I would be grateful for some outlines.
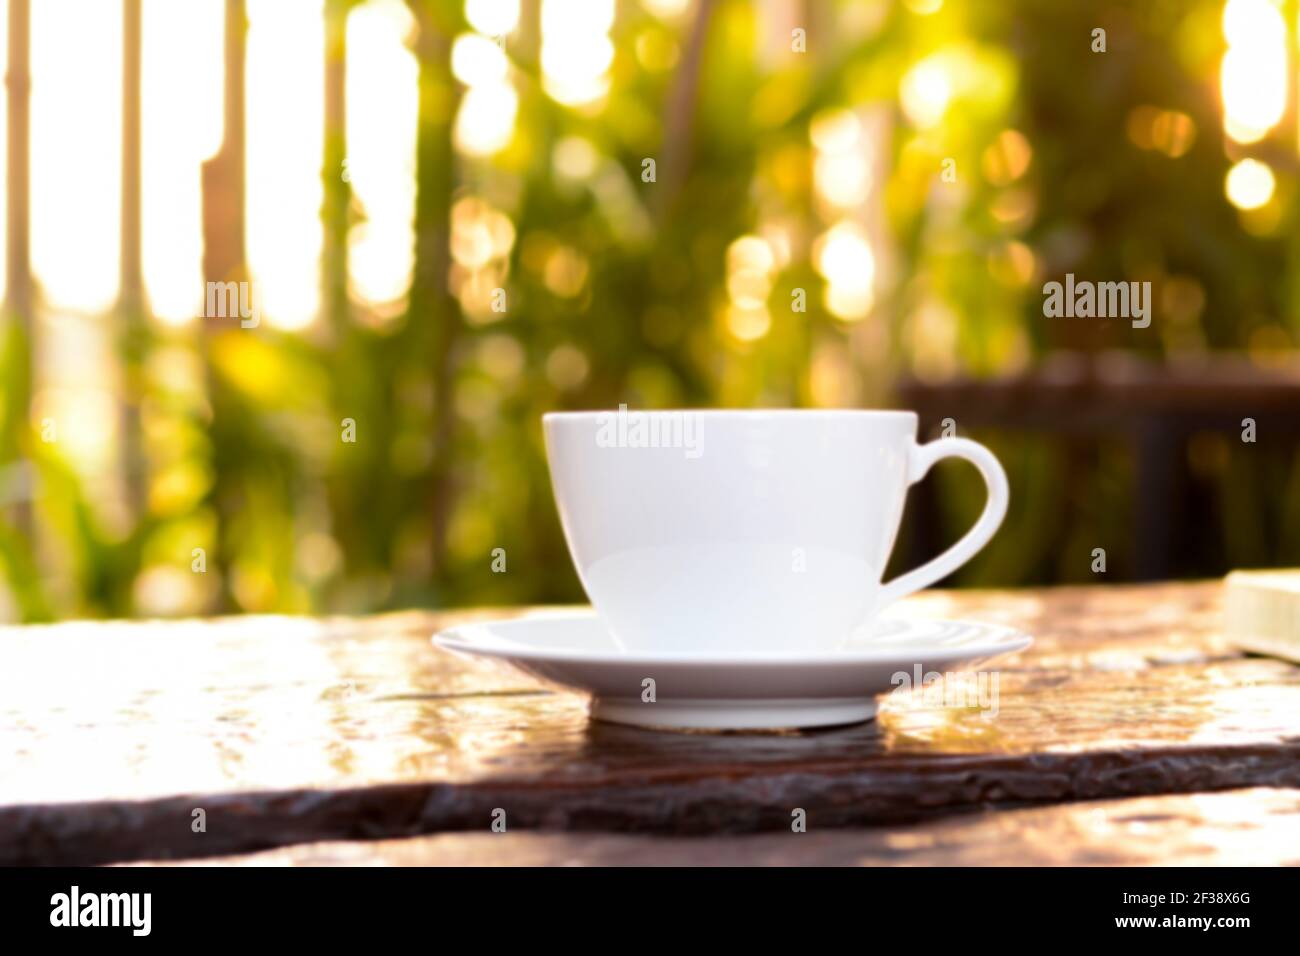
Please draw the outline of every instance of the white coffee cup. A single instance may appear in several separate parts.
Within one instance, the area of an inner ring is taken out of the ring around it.
[[[595,609],[627,651],[700,656],[802,654],[836,650],[865,628],[883,607],[948,575],[982,549],[1002,522],[1009,502],[1006,475],[992,452],[972,441],[952,437],[918,445],[916,413],[903,411],[727,410],[629,412],[622,406],[618,412],[550,413],[543,420],[551,478],[564,532],[581,581]],[[980,471],[988,491],[986,507],[971,531],[937,558],[884,584],[880,580],[896,537],[908,487],[923,478],[935,462],[946,457],[966,458]]]

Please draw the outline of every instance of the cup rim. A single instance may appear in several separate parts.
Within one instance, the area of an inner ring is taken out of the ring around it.
[[[757,409],[676,408],[672,409],[627,409],[625,413],[652,416],[682,415],[686,414],[712,418],[730,417],[755,419],[768,418],[857,418],[918,420],[918,413],[908,410],[878,409]],[[611,409],[545,412],[542,416],[543,421],[580,421],[619,413],[619,408]]]

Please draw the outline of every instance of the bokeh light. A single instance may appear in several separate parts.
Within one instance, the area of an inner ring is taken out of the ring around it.
[[[461,152],[471,156],[489,156],[505,148],[512,139],[519,98],[510,83],[499,82],[472,87],[465,92],[457,116],[454,134],[456,143]]]
[[[827,280],[824,296],[825,307],[838,318],[850,321],[864,318],[870,311],[874,303],[875,258],[869,241],[862,229],[855,223],[846,221],[837,224],[817,239],[813,248],[814,262],[818,272]]]
[[[466,19],[473,28],[480,33],[490,37],[502,36],[511,33],[518,24],[520,9],[519,0],[466,0],[465,8]]]
[[[614,57],[614,47],[609,35],[615,12],[614,0],[542,0],[541,17],[542,33],[541,62],[544,88],[553,99],[567,106],[599,105],[609,89],[609,69]]]
[[[473,33],[466,33],[457,37],[452,46],[451,59],[452,72],[461,83],[472,86],[500,83],[507,77],[508,64],[505,54],[499,46],[486,37]]]
[[[946,59],[939,55],[933,55],[918,63],[904,75],[900,88],[900,104],[906,117],[916,126],[923,129],[936,127],[943,119],[953,95],[953,79]]]
[[[466,33],[457,37],[452,46],[452,70],[457,79],[467,86],[457,111],[453,134],[456,146],[461,153],[475,157],[488,157],[508,147],[514,136],[519,97],[510,78],[510,63],[502,47],[482,33]],[[513,29],[519,12],[516,8],[485,7],[477,12],[477,20],[490,30]]]
[[[1232,166],[1225,179],[1225,192],[1230,202],[1239,209],[1250,210],[1259,208],[1267,204],[1273,196],[1276,182],[1270,166],[1254,159],[1247,158]]]

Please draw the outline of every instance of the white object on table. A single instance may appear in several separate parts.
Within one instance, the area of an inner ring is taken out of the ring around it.
[[[1279,571],[1235,571],[1225,578],[1225,634],[1232,642],[1246,650],[1300,662],[1300,570]]]

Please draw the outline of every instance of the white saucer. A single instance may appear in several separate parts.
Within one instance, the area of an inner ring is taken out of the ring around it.
[[[1033,642],[1027,634],[1003,626],[967,621],[879,619],[862,639],[840,650],[809,654],[748,656],[634,654],[623,650],[595,612],[544,612],[533,616],[453,627],[434,636],[435,645],[464,655],[499,659],[543,681],[590,695],[592,718],[643,727],[721,729],[788,728],[850,724],[871,719],[876,712],[875,696],[900,687],[899,673],[913,681],[918,664],[923,674],[966,669],[997,656],[1022,650]],[[642,699],[647,677],[654,680],[655,701]]]

